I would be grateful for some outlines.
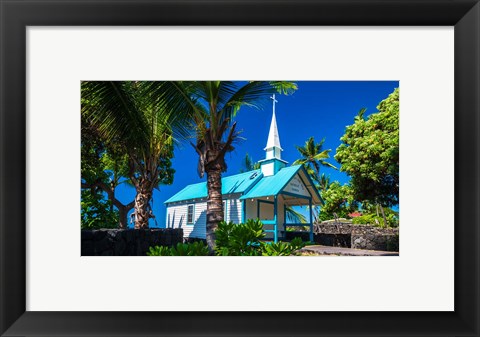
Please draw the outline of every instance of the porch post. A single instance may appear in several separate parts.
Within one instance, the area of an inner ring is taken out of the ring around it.
[[[310,197],[309,201],[310,219],[310,229],[309,238],[310,242],[313,242],[313,213],[312,204],[312,200]]]
[[[278,239],[278,232],[277,215],[277,197],[275,194],[274,199],[274,242],[277,243]]]
[[[242,207],[241,222],[242,223],[246,222],[245,221],[246,215],[246,200],[242,200],[241,203]]]

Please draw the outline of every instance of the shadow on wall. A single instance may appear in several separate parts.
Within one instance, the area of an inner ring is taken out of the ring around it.
[[[228,209],[230,216],[230,221],[231,221],[238,224],[239,223],[241,222],[241,216],[239,216],[239,213],[238,204],[235,199],[234,201],[233,199],[233,206],[232,204],[232,200],[229,201],[230,204],[228,208]],[[235,216],[233,217],[232,218],[232,213]]]
[[[201,238],[205,238],[206,234],[206,210],[203,210],[200,214],[197,220],[194,222],[193,229],[190,233],[189,237]]]
[[[172,216],[172,220],[170,217],[170,213],[168,216],[168,223],[166,224],[166,228],[182,228],[184,219],[184,216],[181,216],[177,227],[175,227],[175,222],[176,212],[174,211]]]

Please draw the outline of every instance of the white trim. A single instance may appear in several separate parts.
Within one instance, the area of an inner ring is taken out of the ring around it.
[[[195,204],[188,204],[187,207],[187,212],[186,225],[193,226],[195,221]],[[191,221],[190,223],[189,221],[189,210],[190,206],[192,206]]]

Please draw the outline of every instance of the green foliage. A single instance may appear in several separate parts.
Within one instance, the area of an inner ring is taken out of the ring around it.
[[[105,199],[101,192],[93,192],[89,189],[81,191],[81,229],[91,229],[114,228],[118,228],[118,212],[111,207],[111,203]]]
[[[348,214],[358,209],[358,203],[355,201],[354,196],[352,189],[349,185],[341,185],[336,181],[329,185],[328,189],[327,189],[321,193],[325,204],[321,208],[319,219],[322,221],[329,220],[334,218],[334,213],[340,218],[347,218]]]
[[[82,85],[82,133],[86,130],[92,130],[94,137],[104,145],[106,151],[101,157],[102,168],[111,175],[113,171],[118,177],[126,177],[134,182],[149,181],[154,188],[172,183],[174,172],[171,163],[175,138],[182,139],[186,138],[189,129],[183,115],[178,115],[163,107],[163,103],[160,99],[161,94],[157,92],[159,84],[155,82],[132,82],[84,81]]]
[[[206,256],[209,254],[208,247],[201,241],[190,243],[178,243],[175,247],[159,246],[150,247],[147,253],[148,256]]]
[[[353,218],[352,223],[355,224],[367,224],[377,226],[382,228],[385,227],[383,218],[380,213],[378,216],[376,213],[368,213],[358,217]],[[390,209],[384,209],[385,216],[387,223],[387,227],[398,227],[399,223],[398,214]]]
[[[291,223],[307,223],[307,219],[305,215],[297,211],[291,206],[287,206],[285,216],[286,214],[286,220],[290,222]]]
[[[320,142],[316,143],[313,136],[306,141],[304,147],[296,146],[297,150],[298,150],[302,157],[294,162],[293,165],[304,165],[307,170],[310,169],[314,170],[317,175],[319,175],[320,167],[321,166],[336,168],[335,166],[327,162],[326,159],[330,158],[329,154],[331,151],[331,149],[323,150],[323,145],[326,139],[322,139]]]
[[[241,224],[235,224],[231,222],[228,223],[224,221],[219,224],[215,232],[216,236],[216,254],[224,256],[256,256],[261,255],[259,248],[261,240],[265,237],[262,221],[250,219],[245,223]]]
[[[265,236],[263,225],[259,219],[255,220],[249,219],[246,223],[240,224],[221,222],[216,231],[216,255],[227,256],[277,256],[292,255],[293,252],[305,246],[300,238],[296,238],[290,243],[281,242],[275,243],[261,241]]]
[[[132,184],[146,201],[144,205],[149,205],[153,189],[163,184],[172,184],[174,172],[171,162],[175,140],[186,139],[191,129],[184,114],[165,107],[165,98],[159,90],[160,82],[126,81],[83,81],[81,85],[82,164],[82,186],[94,186],[102,188],[114,205],[121,210],[122,218],[120,222],[126,225],[126,215],[133,206],[138,204],[131,203],[124,205],[114,197],[115,188],[121,183]],[[144,206],[143,209],[135,209],[136,214],[143,214],[135,225],[139,227],[148,226],[148,206]],[[93,149],[95,156],[89,155]],[[97,151],[98,143],[102,147]]]
[[[350,184],[353,189],[355,200],[390,206],[398,204],[399,186],[399,90],[398,88],[377,106],[378,112],[364,118],[365,108],[355,118],[354,124],[347,127],[344,136],[340,138],[343,143],[337,149],[335,158],[341,165],[341,170],[347,173],[351,178]]]
[[[247,152],[245,156],[243,159],[241,164],[240,173],[248,172],[254,170],[256,170],[260,168],[260,163],[258,162],[254,162],[252,158]]]
[[[94,184],[100,182],[107,184],[109,181],[109,176],[102,162],[102,158],[106,152],[105,146],[96,136],[93,130],[82,124],[82,132],[81,137],[82,141],[81,150],[81,174],[82,182],[90,186],[81,190],[81,229],[117,228],[118,224],[118,213],[112,208],[112,204],[100,188]]]
[[[295,251],[304,247],[305,245],[300,238],[296,237],[298,238],[293,239],[290,243],[283,242],[271,243],[262,243],[262,256],[287,256],[292,255]]]
[[[331,177],[327,176],[323,173],[322,173],[319,179],[318,184],[319,185],[318,188],[320,192],[324,192],[327,191],[331,183],[330,178]]]
[[[335,166],[327,162],[326,159],[330,158],[331,149],[323,150],[323,145],[326,139],[322,139],[320,142],[316,143],[313,136],[306,141],[304,147],[296,146],[297,149],[301,156],[301,158],[295,161],[292,165],[303,165],[306,170],[311,177],[317,188],[320,192],[325,187],[325,183],[328,179],[324,175],[320,175],[320,167],[329,167],[337,169]]]
[[[166,246],[156,246],[152,247],[149,247],[149,251],[146,253],[148,257],[149,256],[172,256],[172,251],[170,247]]]

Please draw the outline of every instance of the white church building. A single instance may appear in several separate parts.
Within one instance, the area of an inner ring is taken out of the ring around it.
[[[321,203],[320,196],[311,179],[302,165],[287,166],[287,162],[281,159],[281,148],[275,113],[275,94],[273,98],[273,113],[266,148],[265,146],[266,158],[260,161],[260,169],[222,178],[222,195],[224,206],[224,219],[228,222],[240,223],[250,219],[260,219],[267,234],[266,238],[275,242],[285,238],[287,221],[287,209],[292,206],[309,206],[309,216],[306,223],[288,223],[288,226],[310,226],[310,240],[313,241],[312,207]],[[207,188],[206,182],[188,185],[166,201],[166,226],[170,228],[182,228],[185,238],[206,238],[206,230]]]

